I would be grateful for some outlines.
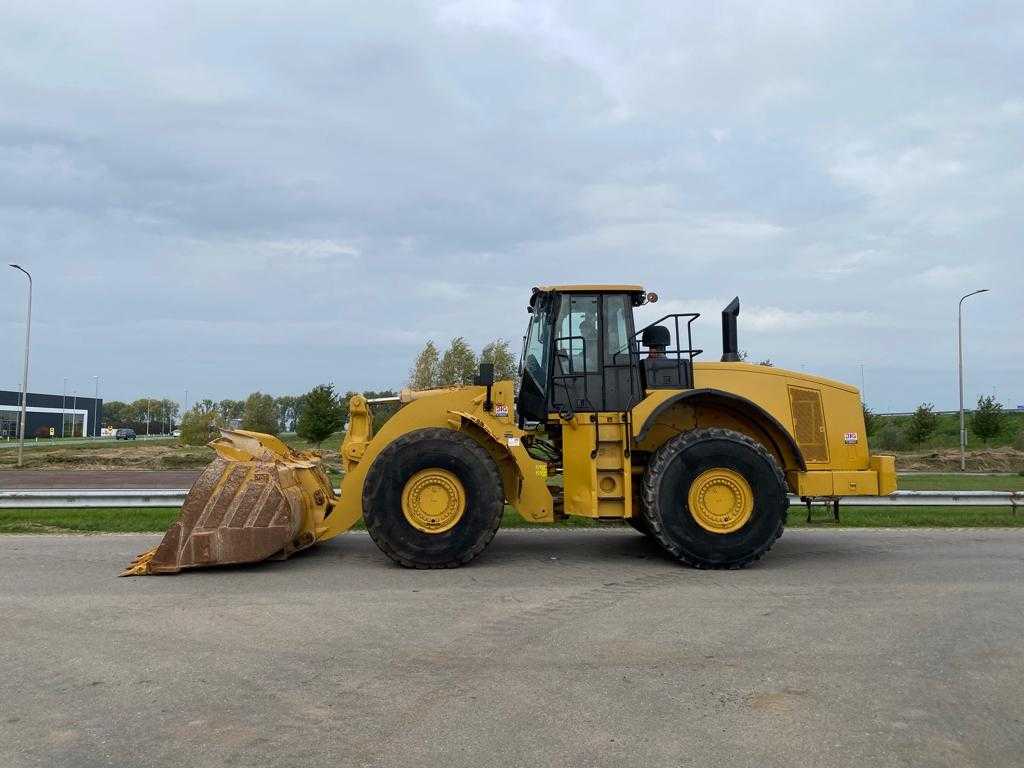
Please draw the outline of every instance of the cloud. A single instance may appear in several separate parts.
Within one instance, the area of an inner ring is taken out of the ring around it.
[[[416,295],[421,298],[439,300],[447,302],[467,300],[471,298],[471,287],[440,280],[429,280],[417,285],[415,289]]]
[[[624,120],[632,115],[625,79],[628,64],[626,59],[619,59],[579,25],[574,24],[563,18],[555,6],[549,3],[514,0],[491,0],[482,3],[471,0],[456,0],[440,6],[438,17],[442,23],[474,30],[497,30],[519,39],[546,58],[569,63],[594,76],[600,83],[611,103],[611,116],[617,120]]]
[[[820,310],[751,304],[741,301],[741,311],[738,323],[745,333],[764,334],[841,329],[845,331],[856,329],[886,328],[893,324],[893,319],[881,313],[864,310]],[[659,317],[667,314],[697,312],[708,318],[717,318],[730,299],[717,299],[702,299],[662,302],[646,306],[638,317],[650,322]]]
[[[271,1],[254,8],[248,4],[79,3],[11,4],[0,10],[0,223],[8,259],[26,263],[36,274],[31,385],[46,390],[102,371],[109,397],[178,392],[180,382],[217,399],[259,389],[295,393],[328,379],[345,388],[399,386],[420,343],[465,335],[474,345],[521,335],[530,286],[552,282],[640,282],[664,298],[655,308],[703,311],[695,331],[705,348],[718,345],[718,313],[732,295],[742,296],[741,341],[756,356],[850,380],[866,363],[879,404],[951,403],[957,393],[948,376],[956,298],[983,283],[993,291],[972,304],[969,327],[971,382],[1021,401],[1019,311],[1024,205],[1024,107],[1012,65],[1022,54],[1024,11],[1010,4],[967,12],[962,4],[776,0],[706,4],[543,2],[343,3]],[[0,368],[13,386],[20,366],[24,288],[13,273],[0,275]]]
[[[922,272],[919,277],[923,283],[936,288],[950,288],[973,284],[979,277],[978,270],[975,266],[961,265],[952,266],[946,265],[937,265]]]

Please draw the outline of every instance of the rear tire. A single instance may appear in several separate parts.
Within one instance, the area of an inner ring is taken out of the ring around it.
[[[642,513],[626,519],[626,522],[635,530],[646,537],[652,537],[652,532],[645,516]]]
[[[670,555],[696,568],[734,569],[743,567],[763,556],[783,532],[789,504],[785,480],[781,468],[764,446],[743,434],[728,429],[712,428],[692,431],[669,440],[653,455],[643,479],[643,513],[652,535]],[[718,472],[733,478],[739,476],[752,496],[752,510],[748,507],[748,518],[733,531],[725,524],[722,532],[715,532],[700,523],[690,509],[691,488],[710,472]]]
[[[419,569],[452,568],[468,563],[483,551],[493,538],[499,526],[504,508],[504,492],[500,474],[494,461],[484,448],[464,433],[444,428],[427,428],[404,434],[385,447],[371,465],[364,483],[362,499],[366,528],[376,545],[389,557],[402,566]],[[455,476],[464,494],[464,510],[450,529],[432,533],[414,527],[403,510],[403,492],[412,477],[425,470],[438,470]]]

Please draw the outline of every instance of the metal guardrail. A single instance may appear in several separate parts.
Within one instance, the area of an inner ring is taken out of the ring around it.
[[[900,491],[886,497],[848,496],[839,498],[841,506],[1010,506],[1015,507],[1024,505],[1024,492],[992,491],[950,491],[910,490]],[[802,503],[798,497],[790,496],[793,506]],[[812,500],[812,503],[831,503],[832,499]]]
[[[188,489],[47,489],[41,490],[0,490],[0,508],[53,508],[128,507],[181,507],[188,492]]]
[[[27,490],[0,490],[0,508],[22,508],[157,507],[180,507],[184,501],[189,489],[41,489]],[[881,497],[850,496],[839,498],[841,506],[1009,506],[1015,509],[1024,505],[1024,492],[988,491],[898,491],[891,496]],[[800,498],[791,495],[790,500],[794,507],[803,503]],[[833,499],[820,499],[812,503],[832,504]]]

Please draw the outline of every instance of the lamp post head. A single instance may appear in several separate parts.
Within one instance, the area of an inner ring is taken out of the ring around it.
[[[960,303],[962,306],[963,301],[967,298],[971,296],[987,292],[989,292],[989,289],[985,288],[981,289],[975,290],[964,295],[960,299]]]

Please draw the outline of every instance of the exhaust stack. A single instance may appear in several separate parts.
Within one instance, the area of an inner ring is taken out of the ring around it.
[[[737,320],[740,310],[739,297],[735,297],[722,311],[722,335],[723,349],[722,362],[740,362],[737,333]]]

